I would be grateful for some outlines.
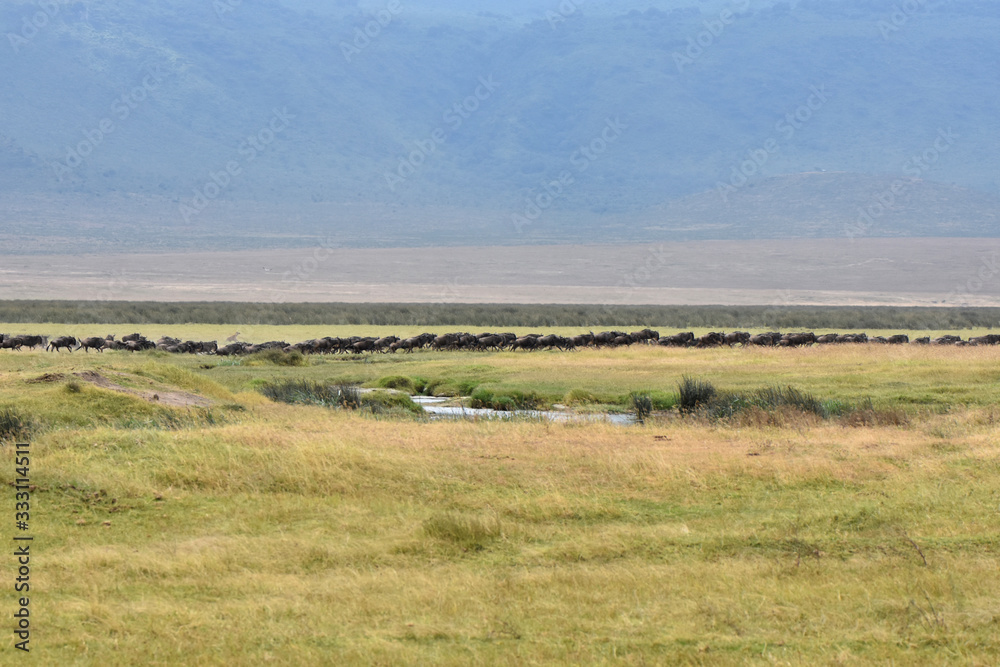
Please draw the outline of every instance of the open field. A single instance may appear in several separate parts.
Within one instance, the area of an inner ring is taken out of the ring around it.
[[[262,360],[113,352],[96,355],[0,352],[0,418],[11,407],[25,419],[32,448],[32,648],[38,661],[56,664],[746,664],[995,664],[1000,658],[1000,582],[995,575],[1000,531],[1000,349],[850,346],[791,349],[672,349],[636,346],[571,353],[419,353],[362,358],[308,358],[306,366],[278,366]],[[770,419],[715,420],[664,413],[639,426],[534,422],[434,422],[394,411],[375,413],[270,402],[256,389],[284,378],[380,385],[388,377],[424,378],[443,391],[535,391],[547,404],[590,393],[598,406],[615,407],[632,390],[672,393],[685,374],[733,391],[790,384],[822,400],[864,403],[895,419],[882,426],[787,412]],[[168,396],[197,397],[194,407],[171,407]],[[10,458],[0,482],[14,479]],[[194,337],[212,332],[190,325]]]
[[[996,239],[954,238],[845,238],[833,239],[665,242],[652,244],[394,248],[355,248],[325,247],[261,251],[81,255],[4,255],[0,264],[0,291],[9,298],[184,301],[310,302],[366,302],[640,304],[887,305],[945,305],[1000,306],[1000,279]]]

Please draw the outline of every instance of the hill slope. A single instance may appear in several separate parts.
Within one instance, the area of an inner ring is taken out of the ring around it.
[[[939,229],[925,212],[884,228],[887,234],[983,234],[995,201],[969,190],[996,194],[1000,176],[994,157],[1000,147],[999,9],[995,3],[955,0],[893,18],[894,3],[886,0],[780,3],[663,3],[580,5],[573,12],[480,2],[464,11],[418,4],[245,0],[241,3],[165,2],[59,2],[42,27],[31,30],[40,5],[15,1],[0,6],[0,25],[7,36],[0,75],[0,195],[22,202],[29,193],[51,209],[105,211],[108,201],[141,199],[150,217],[127,215],[131,223],[162,228],[218,225],[231,236],[240,221],[221,201],[280,211],[283,233],[332,232],[351,244],[350,227],[361,225],[369,237],[387,237],[379,216],[342,219],[353,206],[407,209],[429,242],[448,240],[455,229],[438,221],[438,207],[475,212],[484,221],[465,230],[487,242],[503,242],[513,215],[530,214],[532,201],[547,204],[545,222],[518,232],[529,240],[572,239],[577,223],[612,232],[627,217],[678,212],[677,227],[689,227],[691,236],[717,236],[719,228],[711,214],[699,217],[698,193],[709,199],[721,184],[737,184],[735,215],[754,227],[737,236],[765,236],[811,226],[757,218],[751,185],[772,178],[822,170],[859,175],[833,182],[807,178],[796,186],[804,208],[882,189],[885,177],[953,184],[960,214]],[[17,218],[6,208],[0,226],[13,230],[33,216],[75,232],[74,219],[40,212]],[[553,198],[552,182],[564,180]]]

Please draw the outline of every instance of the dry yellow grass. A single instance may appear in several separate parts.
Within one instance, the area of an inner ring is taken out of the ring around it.
[[[0,406],[27,406],[67,422],[40,432],[33,440],[35,566],[32,575],[33,658],[44,664],[748,664],[995,664],[1000,658],[1000,582],[995,575],[1000,531],[997,409],[988,403],[917,414],[909,426],[852,428],[830,421],[791,420],[785,427],[745,426],[666,418],[644,427],[580,424],[397,421],[319,408],[275,404],[241,390],[249,376],[208,379],[226,368],[198,370],[200,360],[114,355],[81,359],[37,354],[0,356]],[[625,387],[633,374],[697,372],[728,386],[758,385],[786,373],[818,387],[847,389],[859,363],[879,396],[910,391],[892,384],[913,378],[913,396],[937,384],[996,392],[996,354],[990,350],[907,350],[898,351],[705,351],[629,350],[571,355],[491,355],[476,359],[413,355],[405,364],[443,364],[442,373],[473,364],[523,385],[564,372],[576,382]],[[145,373],[243,409],[218,410],[218,421],[173,428],[107,421],[70,423],[75,410],[119,410],[118,396],[77,397],[57,387],[24,384],[37,374],[101,367],[123,373]],[[309,375],[324,366],[281,370]],[[170,374],[161,364],[187,367]],[[8,464],[0,481],[13,478]]]

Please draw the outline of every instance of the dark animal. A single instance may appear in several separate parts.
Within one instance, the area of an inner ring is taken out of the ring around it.
[[[725,334],[725,343],[732,347],[738,344],[745,347],[749,342],[751,336],[749,332],[738,332],[732,332]]]
[[[23,338],[20,336],[9,337],[11,336],[5,336],[0,343],[0,349],[8,349],[19,350],[24,343]]]
[[[77,339],[73,336],[61,336],[51,341],[48,345],[46,349],[50,349],[56,353],[61,348],[65,348],[72,352],[73,350],[73,346],[77,344]]]
[[[106,339],[98,337],[88,337],[90,338],[81,339],[76,349],[83,348],[88,354],[90,349],[95,349],[99,352],[103,352],[106,343]]]
[[[658,344],[662,346],[685,347],[694,342],[694,332],[681,332],[670,336],[661,338],[658,340]]]

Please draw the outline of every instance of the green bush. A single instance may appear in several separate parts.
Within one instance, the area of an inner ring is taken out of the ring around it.
[[[26,442],[37,427],[35,420],[28,416],[13,408],[0,408],[0,442]]]
[[[325,383],[298,380],[260,386],[258,391],[273,401],[294,404],[316,405],[331,408],[340,408],[353,410],[366,409],[375,414],[380,414],[391,411],[401,411],[419,414],[424,412],[407,394],[376,391],[363,393],[355,385],[343,384],[336,385]]]
[[[629,394],[632,411],[633,411],[639,424],[644,424],[646,419],[652,413],[653,407],[653,403],[648,392],[633,392]]]
[[[269,365],[273,365],[293,367],[300,367],[309,365],[309,361],[307,357],[297,350],[293,350],[288,352],[278,349],[268,349],[247,356],[244,361],[244,365],[250,366]]]
[[[424,414],[423,408],[414,402],[410,396],[405,394],[376,391],[361,394],[359,408],[368,410],[377,415],[401,411],[414,414]]]
[[[595,395],[588,391],[581,389],[575,388],[566,393],[561,401],[567,405],[572,405],[598,403],[599,399]]]
[[[319,405],[329,407],[335,407],[342,404],[351,395],[341,393],[336,386],[327,384],[302,380],[295,380],[278,383],[268,383],[257,388],[259,392],[273,401],[291,404],[300,404]],[[354,392],[353,398],[357,399],[357,390],[351,386],[349,390]]]
[[[425,382],[422,394],[423,393],[427,395],[442,396],[470,396],[479,385],[479,381],[467,380],[459,381],[446,378],[440,378]]]
[[[417,389],[417,383],[408,376],[393,376],[383,377],[376,382],[376,386],[380,388],[404,391],[410,394],[420,393]]]
[[[686,376],[684,376],[678,388],[679,400],[679,409],[682,414],[690,414],[696,411],[701,407],[705,407],[711,404],[715,398],[717,393],[715,387],[710,383],[702,381]]]
[[[483,387],[479,387],[472,392],[470,399],[470,408],[485,408],[500,411],[537,410],[545,407],[545,401],[534,392],[523,392],[519,390],[507,390],[502,392]]]

